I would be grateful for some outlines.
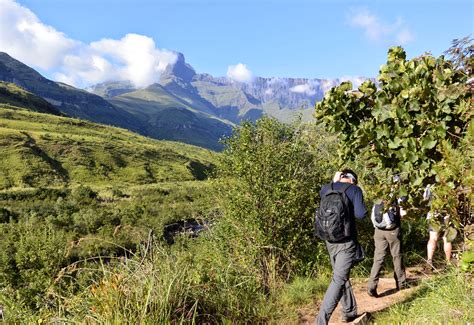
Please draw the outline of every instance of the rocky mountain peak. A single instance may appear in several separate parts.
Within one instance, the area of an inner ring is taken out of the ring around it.
[[[177,52],[177,59],[175,63],[167,67],[162,75],[161,79],[178,78],[184,80],[182,81],[190,82],[196,74],[196,73],[192,66],[186,63],[184,55],[181,53]]]

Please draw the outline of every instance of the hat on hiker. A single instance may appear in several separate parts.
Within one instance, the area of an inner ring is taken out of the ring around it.
[[[358,182],[358,178],[356,173],[350,169],[343,169],[341,172],[341,178],[348,178],[352,180],[354,184],[357,184]]]

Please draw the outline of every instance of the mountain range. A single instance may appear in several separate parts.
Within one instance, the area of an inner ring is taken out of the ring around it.
[[[315,102],[322,99],[325,92],[342,81],[338,79],[276,78],[255,77],[251,82],[246,83],[234,81],[226,77],[214,77],[208,74],[197,73],[185,60],[184,55],[177,53],[177,62],[168,66],[160,78],[159,82],[140,89],[136,88],[128,81],[112,81],[98,84],[84,90],[45,78],[36,71],[5,53],[0,53],[0,81],[13,83],[44,99],[63,114],[99,123],[121,127],[149,137],[184,142],[215,150],[222,150],[221,138],[230,135],[234,126],[245,120],[254,121],[264,115],[269,115],[287,123],[298,115],[302,115],[303,120],[310,120]],[[355,78],[355,84],[362,82],[366,78]]]

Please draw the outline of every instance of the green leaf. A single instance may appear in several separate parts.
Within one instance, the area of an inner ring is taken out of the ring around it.
[[[374,83],[372,81],[368,80],[367,80],[358,88],[361,92],[369,96],[375,93],[376,91],[376,87]]]
[[[389,140],[388,143],[388,147],[391,149],[396,149],[400,147],[402,142],[402,140],[400,138],[396,137],[392,140]]]
[[[422,142],[421,144],[422,148],[427,149],[431,149],[435,147],[437,143],[437,140],[435,139],[430,135],[427,135],[429,136],[425,136],[422,140]]]
[[[346,92],[344,91],[349,91],[353,89],[352,82],[348,81],[344,81],[346,82],[343,82],[339,85],[338,90],[342,91]]]
[[[412,163],[416,162],[419,158],[414,152],[410,151],[409,150],[406,154],[405,159],[410,162]]]
[[[384,124],[380,125],[379,124],[376,128],[377,139],[382,139],[384,137],[388,138],[390,135],[390,133],[388,127]]]
[[[423,181],[423,177],[417,175],[413,181],[412,184],[413,186],[418,187],[422,185]]]
[[[402,186],[399,191],[399,193],[400,197],[405,196],[409,195],[408,194],[408,191],[406,187],[407,186]]]
[[[451,226],[446,229],[445,234],[446,240],[449,242],[453,242],[455,239],[457,235],[457,230]]]

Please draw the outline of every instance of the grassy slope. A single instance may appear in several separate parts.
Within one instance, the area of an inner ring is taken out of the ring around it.
[[[290,122],[296,119],[300,114],[303,121],[307,122],[314,120],[313,113],[314,115],[314,108],[312,107],[299,110],[285,108],[281,109],[279,104],[275,102],[267,102],[262,105],[263,109],[265,113],[276,118],[281,121],[286,122]]]
[[[42,113],[47,113],[55,115],[61,115],[60,111],[53,106],[41,97],[36,96],[12,83],[4,82],[0,81],[0,105],[4,106],[9,105],[13,110],[16,107],[20,107],[29,110]]]
[[[197,166],[210,165],[214,160],[214,153],[207,150],[179,143],[152,140],[121,129],[97,124],[80,120],[12,109],[2,108],[0,112],[0,145],[2,149],[2,158],[0,162],[0,189],[15,187],[61,186],[79,184],[99,185],[104,184],[148,184],[166,181],[178,181],[193,180],[198,170],[189,167],[192,161],[197,162]]]
[[[153,85],[145,89],[139,90],[114,97],[110,102],[134,115],[142,121],[148,123],[147,134],[155,138],[162,139],[169,139],[219,150],[222,148],[218,141],[222,136],[230,134],[232,125],[225,121],[219,119],[206,113],[196,110],[171,94],[161,86],[157,85]]]
[[[423,283],[422,287],[413,298],[406,302],[395,305],[387,310],[374,315],[374,322],[379,324],[471,324],[474,320],[474,313],[472,307],[474,303],[474,291],[472,274],[461,273],[458,269],[451,269],[447,273],[439,275]]]

